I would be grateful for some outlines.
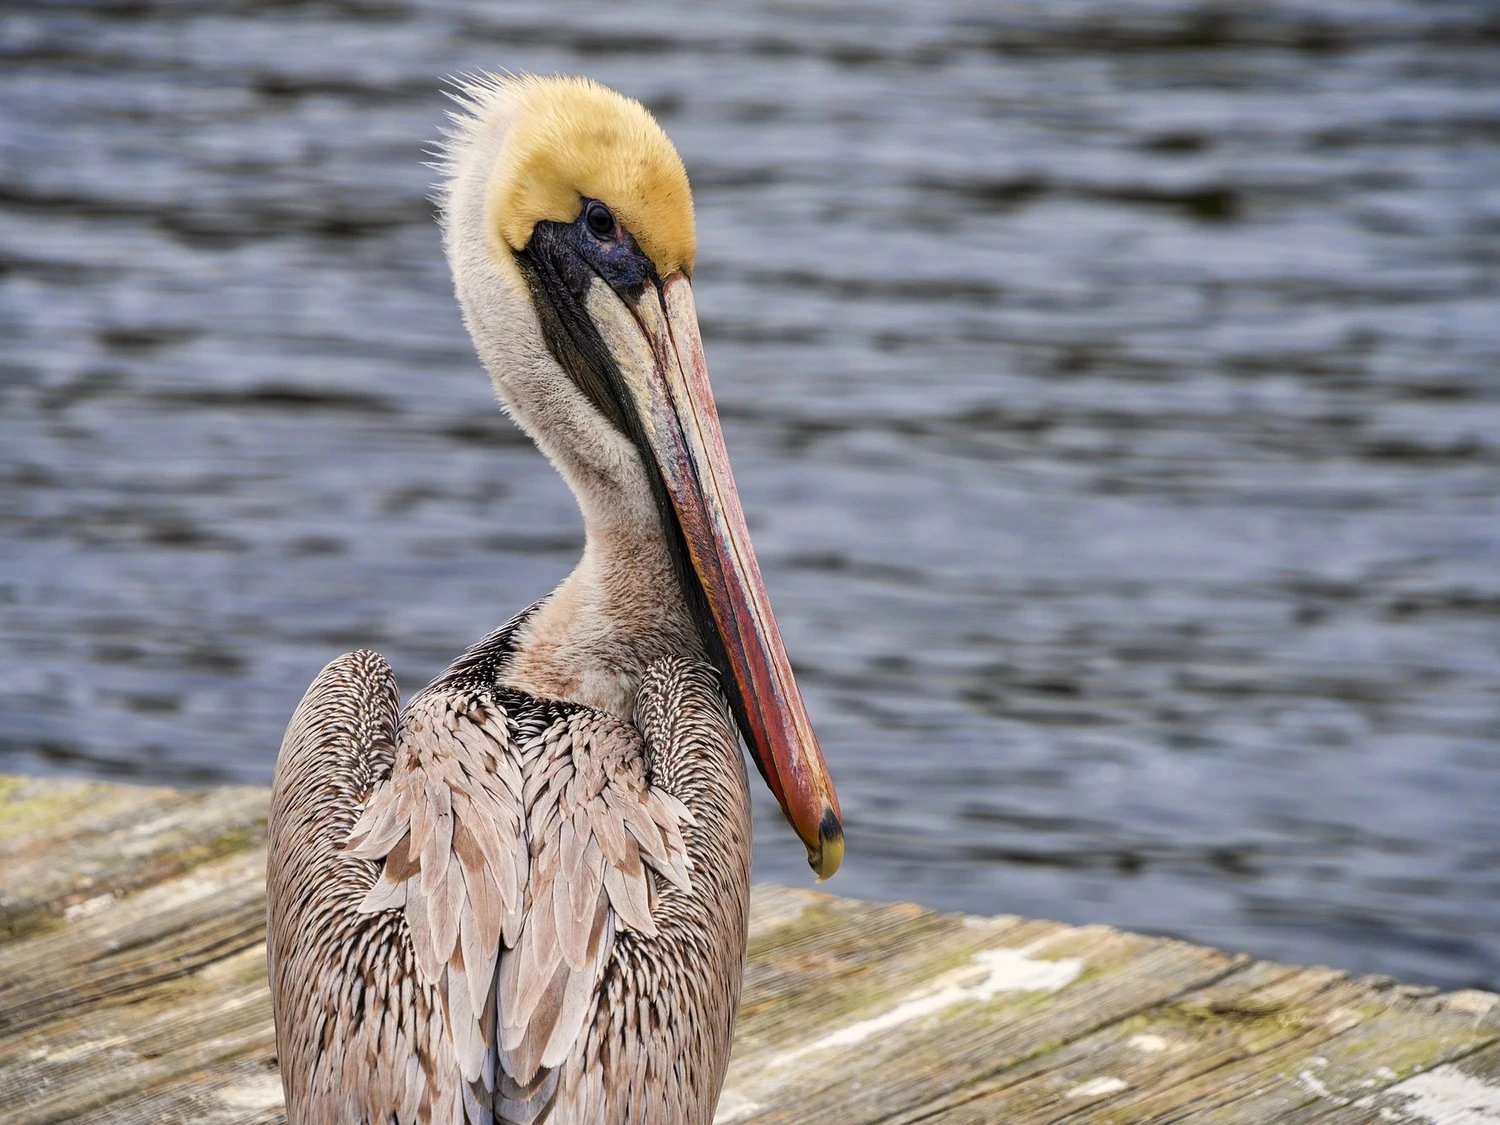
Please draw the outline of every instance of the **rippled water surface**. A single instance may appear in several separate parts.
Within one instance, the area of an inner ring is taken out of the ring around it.
[[[269,780],[283,722],[321,663],[358,644],[382,648],[409,690],[566,573],[581,544],[576,510],[547,465],[496,412],[453,305],[420,160],[442,117],[441,75],[481,68],[586,71],[647,101],[677,140],[697,188],[701,247],[696,287],[711,369],[767,581],[842,793],[851,840],[840,892],[1118,924],[1274,955],[1451,984],[1500,982],[1500,24],[1487,4],[1354,1],[1224,6],[1133,0],[608,7],[411,0],[199,4],[7,0],[0,26],[0,768],[198,783]],[[761,801],[758,875],[801,882],[801,851]]]

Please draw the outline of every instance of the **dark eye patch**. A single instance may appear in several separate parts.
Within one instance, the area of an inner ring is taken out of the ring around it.
[[[530,285],[548,349],[603,415],[624,432],[628,432],[627,417],[614,387],[619,378],[613,362],[583,304],[594,278],[601,278],[626,300],[636,299],[647,284],[660,284],[654,265],[628,232],[620,227],[612,211],[600,201],[587,199],[573,222],[544,221],[537,223],[526,246],[515,257]],[[608,233],[601,236],[594,228],[608,223]]]
[[[621,227],[611,209],[598,200],[585,200],[577,218],[571,223],[545,221],[535,224],[530,241],[520,255],[547,259],[553,271],[568,284],[568,288],[575,298],[581,299],[594,276],[600,277],[623,296],[638,297],[643,285],[660,281],[654,265],[629,232]]]
[[[550,353],[600,413],[622,432],[628,432],[623,406],[615,389],[618,379],[617,366],[584,307],[584,297],[596,274],[571,246],[573,225],[546,221],[537,225],[527,246],[516,254],[516,260],[529,285],[545,342]]]
[[[659,281],[654,265],[629,232],[620,226],[612,210],[599,200],[585,200],[577,220],[565,227],[569,236],[561,240],[595,273],[623,295],[636,296],[645,284]]]

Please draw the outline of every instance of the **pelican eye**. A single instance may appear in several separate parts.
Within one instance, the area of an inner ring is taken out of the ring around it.
[[[591,233],[600,238],[607,238],[614,233],[616,224],[614,215],[607,206],[597,201],[591,201],[587,206],[585,213],[585,221]]]

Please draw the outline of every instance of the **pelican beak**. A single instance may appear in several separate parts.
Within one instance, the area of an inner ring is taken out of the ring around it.
[[[659,286],[646,283],[635,297],[624,296],[599,280],[590,285],[584,306],[617,366],[620,392],[642,453],[657,471],[680,532],[682,553],[699,590],[691,592],[704,634],[726,677],[725,688],[737,720],[760,771],[807,850],[809,862],[821,882],[839,868],[845,848],[838,801],[773,616],[741,508],[709,382],[690,283],[680,272]]]

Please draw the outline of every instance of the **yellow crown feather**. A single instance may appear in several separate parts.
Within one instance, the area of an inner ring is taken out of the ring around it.
[[[691,274],[695,258],[695,236],[691,188],[680,156],[650,112],[638,102],[586,78],[527,76],[499,79],[495,88],[510,102],[513,112],[489,191],[488,206],[493,228],[512,250],[524,249],[538,221],[570,222],[578,216],[584,198],[595,198],[608,205],[664,278],[679,270]]]

